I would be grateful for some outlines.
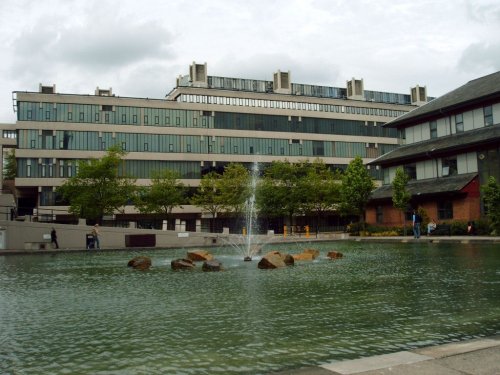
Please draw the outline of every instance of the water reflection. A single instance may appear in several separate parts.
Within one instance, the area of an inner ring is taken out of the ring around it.
[[[200,266],[193,272],[175,272],[170,269],[170,261],[186,253],[184,249],[151,251],[143,253],[60,254],[56,256],[16,256],[0,257],[0,373],[41,374],[87,373],[98,374],[122,373],[133,374],[156,373],[201,374],[261,373],[401,350],[498,333],[500,329],[500,254],[491,245],[406,244],[388,245],[342,242],[314,244],[310,247],[321,248],[321,257],[313,262],[299,262],[293,267],[271,271],[257,269],[256,262],[243,262],[239,254],[231,254],[227,248],[214,250],[226,269],[219,273],[203,273]],[[127,261],[136,255],[150,255],[154,265],[148,272],[136,272],[126,267]],[[335,248],[345,254],[344,258],[334,261],[326,260],[326,252]],[[281,243],[271,247],[297,253],[302,251]]]

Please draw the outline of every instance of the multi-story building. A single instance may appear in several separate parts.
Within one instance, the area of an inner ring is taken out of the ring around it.
[[[383,124],[408,112],[427,100],[425,87],[415,87],[412,94],[399,94],[365,90],[363,79],[351,79],[344,88],[291,83],[291,72],[275,72],[273,81],[208,76],[206,64],[192,63],[188,75],[179,77],[175,88],[162,99],[120,97],[110,89],[97,88],[94,95],[57,93],[55,86],[40,85],[38,92],[14,91],[14,108],[17,112],[17,121],[9,130],[15,129],[17,168],[15,187],[18,210],[30,214],[34,209],[40,218],[47,212],[49,219],[63,220],[70,218],[65,214],[67,207],[61,206],[55,191],[66,179],[77,174],[77,160],[103,156],[107,148],[117,143],[126,153],[123,172],[138,179],[138,184],[148,185],[153,171],[168,168],[180,172],[184,183],[195,188],[204,174],[213,170],[221,171],[229,162],[238,162],[248,166],[255,160],[263,164],[278,160],[295,161],[320,158],[332,168],[344,169],[357,154],[368,162],[398,147],[397,131],[392,128],[384,128]],[[187,230],[195,230],[203,216],[196,207],[184,205],[175,211],[176,221],[185,223]],[[124,214],[116,215],[117,220],[146,220],[132,208],[128,206]],[[378,168],[371,168],[374,178],[380,180],[381,176]]]
[[[384,128],[396,129],[404,145],[376,159],[370,165],[383,167],[383,186],[374,191],[367,213],[367,222],[391,225],[401,224],[401,215],[392,205],[392,183],[397,168],[402,166],[409,177],[408,190],[411,194],[411,204],[412,208],[423,207],[431,218],[440,221],[450,220],[473,221],[481,218],[482,213],[481,209],[480,186],[486,183],[489,176],[494,176],[500,182],[500,71],[474,80],[420,107],[385,124]]]

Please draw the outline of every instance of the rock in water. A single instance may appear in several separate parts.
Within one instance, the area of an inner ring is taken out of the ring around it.
[[[343,254],[337,251],[330,251],[327,253],[327,257],[330,259],[334,259],[341,258],[343,257]]]
[[[192,261],[206,261],[213,260],[213,255],[208,252],[209,251],[203,250],[193,250],[187,252],[187,258]]]
[[[206,272],[217,272],[222,270],[222,263],[216,260],[208,260],[210,261],[206,261],[203,263],[202,270]]]
[[[128,262],[127,266],[136,269],[142,270],[146,270],[150,268],[152,263],[150,258],[146,256],[137,256]]]
[[[195,265],[192,260],[186,259],[177,259],[171,261],[171,268],[174,270],[194,269]]]

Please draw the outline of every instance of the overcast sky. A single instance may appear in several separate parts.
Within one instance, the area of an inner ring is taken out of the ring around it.
[[[471,80],[500,70],[500,0],[206,0],[0,0],[0,39],[2,47],[0,70],[0,122],[14,123],[16,118],[12,106],[12,91],[37,91],[39,83],[46,85],[56,84],[56,91],[62,93],[93,94],[96,87],[109,88],[118,96],[162,98],[174,87],[176,76],[187,74],[190,63],[208,63],[208,75],[271,80],[274,71],[291,71],[292,82],[344,87],[349,78],[363,78],[366,90],[409,93],[409,88],[417,84],[427,87],[429,96],[439,96]]]

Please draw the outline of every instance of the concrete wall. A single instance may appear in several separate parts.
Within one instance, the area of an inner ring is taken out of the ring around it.
[[[51,228],[54,227],[57,233],[59,246],[62,249],[86,249],[86,234],[91,232],[92,227],[84,225],[69,225],[33,222],[27,221],[16,221],[0,220],[0,229],[3,233],[3,247],[7,250],[25,250],[30,243],[45,242],[50,244],[50,240],[44,240],[44,234],[50,234]],[[125,235],[130,234],[156,234],[156,247],[161,248],[204,246],[222,245],[225,244],[223,238],[230,236],[216,233],[206,233],[184,232],[167,231],[143,229],[116,228],[100,226],[100,245],[102,249],[125,248]]]

